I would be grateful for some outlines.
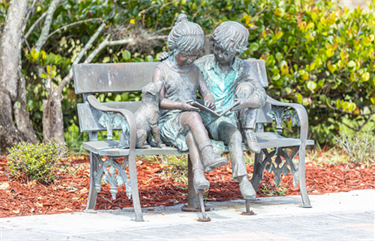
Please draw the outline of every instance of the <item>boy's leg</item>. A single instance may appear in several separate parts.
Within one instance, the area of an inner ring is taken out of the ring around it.
[[[198,147],[199,151],[201,151],[204,166],[208,170],[214,170],[215,167],[224,166],[227,162],[226,158],[221,156],[214,152],[213,147],[210,141],[206,130],[202,122],[201,116],[196,112],[184,112],[181,118],[181,123],[187,133],[190,130]]]
[[[245,199],[250,199],[255,198],[256,193],[252,186],[247,177],[246,164],[244,158],[242,147],[242,135],[234,125],[230,123],[226,122],[220,122],[218,130],[219,128],[218,134],[219,140],[223,141],[227,146],[228,144],[229,152],[231,157],[232,171],[232,179],[237,179],[240,184],[240,189],[241,193]]]
[[[258,109],[254,109],[246,108],[239,111],[239,119],[240,123],[245,135],[247,144],[250,149],[254,152],[256,153],[260,153],[261,149],[257,141],[254,131],[253,131],[255,127]],[[254,94],[255,87],[249,83],[245,82],[240,84],[239,84],[236,89],[236,99],[248,99],[252,98],[253,92]]]

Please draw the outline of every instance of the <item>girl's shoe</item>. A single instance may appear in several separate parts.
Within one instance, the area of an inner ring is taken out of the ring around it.
[[[204,171],[201,169],[198,168],[193,170],[194,175],[193,180],[194,188],[197,194],[198,193],[202,193],[206,191],[209,188],[210,184],[206,179],[204,175]]]

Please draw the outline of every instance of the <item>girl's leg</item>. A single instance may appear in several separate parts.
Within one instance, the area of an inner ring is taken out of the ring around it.
[[[213,147],[209,139],[208,135],[204,126],[202,122],[201,116],[196,112],[185,112],[181,118],[181,122],[186,132],[187,131],[191,131],[193,137],[202,155],[203,163],[207,171],[213,170],[217,167],[226,165],[227,161],[226,157],[222,157],[213,151]]]
[[[193,175],[194,179],[193,181],[195,190],[206,190],[209,188],[210,183],[205,179],[203,166],[201,162],[200,155],[197,144],[196,143],[191,132],[189,132],[186,137],[186,141],[188,145],[189,149],[190,160],[192,164],[192,168],[194,176]]]

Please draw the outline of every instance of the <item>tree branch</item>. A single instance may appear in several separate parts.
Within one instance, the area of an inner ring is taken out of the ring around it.
[[[86,51],[90,48],[93,42],[94,42],[105,27],[105,23],[102,23],[101,25],[85,46],[81,51],[75,60],[74,59],[73,65],[78,63],[81,59]],[[73,73],[72,68],[71,68],[67,76],[65,76],[63,80],[60,83],[57,90],[57,94],[60,96],[62,93],[63,89],[66,85],[73,77]]]
[[[47,12],[44,12],[34,23],[30,28],[26,34],[24,36],[25,39],[27,39],[29,35],[30,35],[33,30],[37,25],[47,14]]]
[[[101,43],[100,44],[87,58],[84,62],[85,63],[90,63],[95,56],[105,47],[109,44],[108,40],[110,36],[110,35],[111,34],[107,35],[106,39]]]
[[[41,50],[42,47],[45,43],[47,39],[47,37],[49,33],[53,15],[61,0],[52,0],[50,4],[50,7],[48,8],[46,17],[42,31],[38,40],[35,46],[35,49],[37,52]]]
[[[84,62],[85,63],[90,63],[97,54],[104,48],[108,46],[112,46],[126,44],[135,42],[135,39],[131,38],[114,41],[108,41],[108,40],[110,36],[109,34],[104,41],[90,54]],[[59,84],[57,93],[61,96],[64,87],[69,83],[73,77],[73,73],[72,68],[71,68],[68,75],[64,78],[60,84]],[[88,46],[89,43],[88,43],[75,60],[73,64],[78,64],[78,63],[86,50],[92,45]],[[150,37],[146,39],[148,40],[165,39],[169,36],[166,35],[162,35],[164,36],[160,36]],[[89,42],[92,40],[93,42],[96,38],[95,35],[100,33],[98,28],[98,30],[91,38]],[[104,25],[106,24],[102,24],[101,28]]]
[[[1,13],[4,17],[5,18],[6,18],[6,14],[1,10],[0,11],[0,15]]]
[[[51,36],[57,32],[58,32],[63,29],[65,29],[72,26],[77,25],[82,23],[91,21],[102,20],[102,18],[93,18],[95,19],[90,19],[76,22],[66,25],[56,30],[47,36],[47,39]]]
[[[359,132],[362,131],[362,130],[366,124],[370,121],[371,121],[371,119],[374,114],[370,114],[372,115],[368,116],[367,120],[361,125],[359,127]]]
[[[332,106],[328,104],[327,105],[322,104],[318,105],[317,106],[321,108],[325,108],[329,107],[330,109],[334,110],[347,114],[362,116],[366,116],[375,114],[375,112],[373,112],[366,114],[362,114],[360,113],[356,114],[353,112],[342,110]]]

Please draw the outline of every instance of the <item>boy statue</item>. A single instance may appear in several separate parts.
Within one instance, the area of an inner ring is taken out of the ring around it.
[[[238,179],[241,193],[245,199],[255,198],[255,192],[247,177],[246,167],[242,147],[242,135],[238,128],[242,129],[244,135],[248,146],[254,153],[260,153],[261,149],[257,141],[254,131],[258,109],[264,106],[267,96],[256,72],[253,67],[243,60],[237,57],[247,49],[249,34],[248,30],[241,24],[233,21],[229,21],[221,24],[216,28],[213,34],[214,42],[214,55],[208,55],[198,59],[195,63],[201,71],[209,89],[215,98],[216,112],[220,113],[230,107],[237,101],[239,104],[223,116],[206,126],[211,136],[216,140],[224,142],[229,148],[232,166],[232,179]],[[214,169],[206,170],[208,172]]]

